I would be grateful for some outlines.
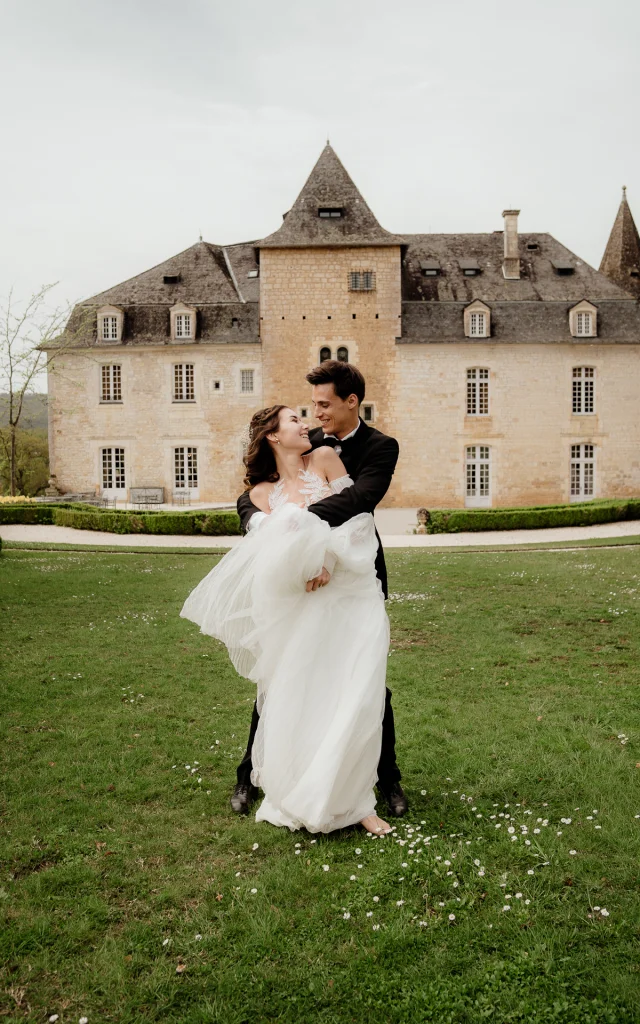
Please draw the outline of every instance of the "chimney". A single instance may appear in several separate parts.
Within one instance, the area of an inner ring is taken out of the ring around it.
[[[518,240],[518,230],[517,221],[520,210],[503,210],[504,224],[504,244],[503,275],[506,280],[520,280],[520,264]]]

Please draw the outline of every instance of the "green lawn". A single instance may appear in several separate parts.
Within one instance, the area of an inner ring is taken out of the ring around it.
[[[187,593],[215,562],[215,556],[5,550],[0,558],[0,657],[2,665],[3,774],[0,897],[0,1013],[6,1021],[115,1022],[255,1024],[262,1021],[469,1024],[481,1022],[620,1024],[639,1021],[640,710],[638,684],[640,547],[568,552],[390,552],[392,630],[389,683],[394,693],[399,759],[412,809],[391,838],[373,839],[356,829],[316,839],[233,816],[227,803],[249,722],[253,688],[230,669],[224,649],[177,615]]]

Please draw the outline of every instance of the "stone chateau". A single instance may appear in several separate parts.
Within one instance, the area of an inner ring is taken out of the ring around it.
[[[48,384],[51,469],[62,492],[92,492],[126,500],[132,487],[162,487],[165,502],[188,493],[192,501],[232,502],[242,488],[243,434],[254,410],[278,402],[291,405],[314,426],[306,371],[325,358],[347,359],[361,367],[368,385],[362,418],[400,440],[400,460],[386,504],[398,506],[465,507],[512,506],[640,495],[640,240],[624,193],[599,272],[547,233],[519,234],[517,209],[503,212],[503,229],[484,234],[393,234],[383,229],[328,143],[279,230],[261,240],[225,246],[201,242],[131,279],[90,298],[75,309],[60,341],[66,346],[57,358]]]

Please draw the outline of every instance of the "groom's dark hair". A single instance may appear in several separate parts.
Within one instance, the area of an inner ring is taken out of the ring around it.
[[[365,396],[365,380],[359,369],[354,365],[347,362],[332,360],[326,360],[306,374],[306,379],[311,385],[333,384],[336,395],[344,401],[352,394],[356,395],[360,404]]]

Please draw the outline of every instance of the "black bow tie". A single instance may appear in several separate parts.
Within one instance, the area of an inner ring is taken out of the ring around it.
[[[337,447],[342,447],[342,442],[338,438],[331,436],[325,436],[323,440],[323,446],[329,446],[335,449]]]

